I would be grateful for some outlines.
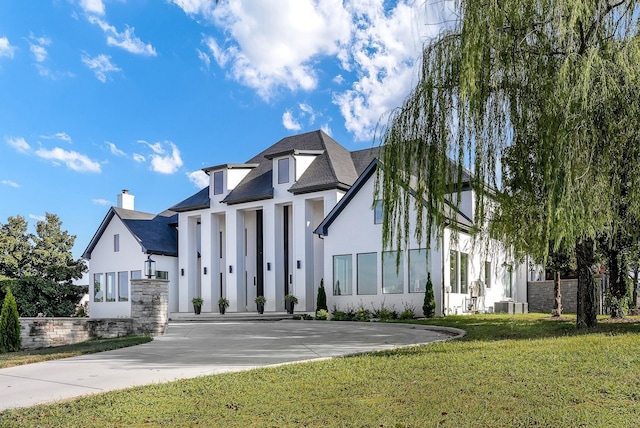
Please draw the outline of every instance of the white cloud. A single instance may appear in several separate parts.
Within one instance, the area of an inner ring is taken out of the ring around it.
[[[167,153],[164,151],[160,154],[153,154],[150,156],[151,162],[151,169],[155,172],[163,174],[174,174],[183,164],[180,154],[180,152],[176,145],[170,142],[165,142],[171,147],[171,153]]]
[[[35,153],[36,155],[44,159],[50,160],[57,164],[60,162],[64,163],[67,167],[75,171],[82,172],[86,172],[101,173],[101,167],[99,163],[92,160],[87,156],[74,151],[69,151],[56,147],[52,150],[42,149],[44,148],[38,149]]]
[[[46,216],[31,214],[29,214],[29,218],[39,221],[44,221],[46,220]]]
[[[196,49],[199,58],[203,63],[205,67],[206,70],[209,70],[211,61],[209,55],[199,49]]]
[[[114,46],[119,47],[131,53],[146,56],[156,56],[157,54],[154,47],[150,44],[146,44],[134,34],[135,28],[127,26],[124,32],[118,32],[116,28],[96,16],[89,16],[88,20],[90,23],[98,25],[104,32],[107,37],[107,44],[110,46]]]
[[[287,130],[294,131],[298,131],[302,128],[300,124],[293,118],[292,113],[289,109],[283,113],[282,120],[283,125]]]
[[[101,54],[97,56],[92,58],[85,53],[82,56],[82,61],[87,67],[93,71],[97,79],[104,83],[106,82],[107,78],[107,73],[116,72],[122,71],[115,64],[111,63],[111,57],[105,54]]]
[[[30,46],[30,50],[33,55],[36,62],[41,63],[47,60],[48,54],[46,47],[47,46],[51,45],[51,40],[46,37],[35,37],[33,33],[30,33],[28,40]]]
[[[136,153],[134,153],[133,156],[134,161],[138,162],[139,163],[143,163],[147,160],[146,159],[143,155]]]
[[[110,142],[106,142],[110,150],[111,154],[115,155],[116,156],[126,156],[126,153],[118,148],[115,144]]]
[[[87,13],[95,14],[100,15],[104,15],[105,11],[105,8],[102,0],[80,0],[80,7]]]
[[[229,66],[229,73],[232,78],[253,89],[264,99],[270,99],[281,86],[292,91],[315,89],[318,82],[317,73],[313,66],[316,56],[337,55],[349,41],[351,29],[351,18],[340,0],[329,0],[318,2],[311,0],[286,0],[263,2],[237,0],[219,4],[211,9],[211,2],[185,1],[174,2],[190,14],[198,13],[206,17],[210,16],[231,38],[226,40],[223,48],[213,38],[206,38],[202,41],[208,46],[214,58],[221,67]]]
[[[341,75],[336,75],[332,80],[335,84],[340,85],[342,85],[343,84],[345,80],[343,76]]]
[[[138,140],[138,143],[143,144],[147,146],[152,149],[153,152],[160,155],[166,153],[166,152],[161,142],[151,143],[148,142],[144,140]]]
[[[195,15],[200,14],[204,16],[211,16],[213,12],[215,6],[216,0],[170,0],[175,4],[181,8],[186,14],[191,15]]]
[[[209,176],[205,172],[201,170],[197,170],[186,174],[188,178],[197,188],[202,189],[209,185]]]
[[[313,108],[309,105],[305,103],[300,103],[299,106],[300,110],[306,115],[309,116],[309,122],[312,126],[315,122],[316,118],[316,113]]]
[[[1,182],[0,180],[0,184],[16,188],[19,188],[20,186],[19,184],[10,180],[2,180]]]
[[[13,58],[15,49],[15,47],[11,45],[7,37],[0,37],[0,57],[6,57]]]
[[[41,135],[41,138],[46,139],[56,139],[70,143],[72,142],[72,139],[67,133],[63,132],[59,132],[54,134],[48,135]]]
[[[328,123],[326,123],[321,126],[321,130],[326,133],[326,134],[330,136],[332,135],[332,131]]]
[[[28,144],[24,138],[20,137],[16,138],[8,137],[6,139],[7,144],[19,152],[23,153],[27,153],[31,150],[31,146]]]
[[[104,199],[92,199],[92,202],[97,205],[104,206],[112,205],[111,201]]]

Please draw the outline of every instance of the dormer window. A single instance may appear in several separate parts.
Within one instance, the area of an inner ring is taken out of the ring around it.
[[[283,158],[278,160],[278,184],[288,183],[290,179],[289,176],[289,158],[287,157],[288,158]]]
[[[223,181],[223,171],[215,171],[213,175],[213,182],[214,192],[213,190],[214,195],[218,195],[223,194],[224,190]]]

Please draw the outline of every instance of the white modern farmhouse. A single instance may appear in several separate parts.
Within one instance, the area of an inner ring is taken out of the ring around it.
[[[461,231],[454,240],[448,228],[438,242],[432,241],[427,255],[426,245],[414,242],[400,256],[400,267],[396,269],[396,253],[382,248],[380,203],[374,202],[374,184],[378,167],[376,148],[350,152],[321,130],[282,139],[245,163],[223,164],[203,169],[211,177],[209,186],[158,215],[134,211],[133,196],[124,191],[119,197],[119,206],[110,209],[84,254],[90,261],[90,313],[92,317],[129,317],[128,280],[140,276],[145,259],[152,255],[157,264],[157,275],[169,281],[169,312],[191,312],[191,298],[202,297],[202,312],[218,312],[217,299],[223,296],[230,301],[229,312],[256,312],[255,296],[266,297],[265,311],[284,311],[284,296],[291,293],[299,299],[295,311],[314,312],[319,283],[324,279],[329,308],[365,307],[371,309],[382,307],[399,310],[412,306],[420,316],[428,271],[433,282],[438,314],[492,311],[497,301],[526,301],[526,268],[515,264],[497,242],[491,251],[475,246],[467,233],[473,217],[473,191],[466,186],[459,211],[452,209],[451,219]]]

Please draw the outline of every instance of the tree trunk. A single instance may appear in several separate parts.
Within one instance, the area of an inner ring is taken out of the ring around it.
[[[578,271],[577,310],[577,321],[576,325],[578,329],[595,327],[597,324],[597,312],[596,287],[593,275],[592,268],[595,262],[593,240],[589,238],[579,240],[576,244],[576,256]]]
[[[555,295],[554,303],[554,307],[552,313],[553,317],[560,317],[562,313],[562,305],[561,301],[562,297],[561,292],[561,275],[559,271],[554,273],[554,297]]]
[[[640,266],[637,262],[634,266],[634,277],[633,284],[632,303],[632,307],[637,310],[638,288],[638,284],[640,273]]]

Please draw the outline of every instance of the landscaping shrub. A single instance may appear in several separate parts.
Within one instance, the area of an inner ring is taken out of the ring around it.
[[[413,310],[409,309],[406,309],[408,310],[404,310],[399,316],[399,319],[404,320],[410,320],[414,318],[415,318],[415,314]]]
[[[329,318],[329,314],[327,310],[321,309],[316,312],[315,320],[326,320]]]
[[[13,352],[19,351],[21,347],[21,333],[16,301],[12,293],[10,288],[7,288],[0,315],[0,353]]]
[[[435,300],[434,295],[433,286],[430,273],[428,275],[425,293],[423,307],[424,318],[433,318],[435,315]]]
[[[381,308],[378,312],[378,319],[381,321],[388,321],[393,319],[394,317],[394,313],[390,310],[385,308]]]
[[[318,290],[317,297],[316,313],[318,313],[318,311],[323,310],[328,312],[328,309],[326,301],[327,300],[324,285],[324,281],[325,280],[321,279],[320,284],[320,286]]]
[[[332,311],[332,315],[331,320],[336,321],[348,321],[352,319],[349,316],[346,312],[335,309]]]
[[[367,309],[361,307],[355,312],[354,319],[357,321],[369,321],[371,318],[371,312]]]

